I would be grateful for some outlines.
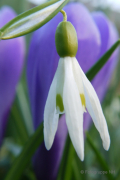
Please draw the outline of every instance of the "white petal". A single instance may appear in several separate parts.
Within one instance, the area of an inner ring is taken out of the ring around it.
[[[52,14],[65,0],[61,0],[51,5],[37,11],[32,13],[21,19],[17,22],[13,24],[6,30],[2,36],[2,39],[11,38],[11,37],[15,37],[15,35],[19,35],[24,32],[25,32],[41,23],[42,22]]]
[[[38,5],[42,4],[46,2],[48,2],[48,0],[27,0],[30,2],[36,5]]]
[[[79,93],[74,77],[72,67],[72,60],[70,57],[66,57],[65,59],[64,57],[65,75],[63,93],[63,101],[65,110],[66,120],[67,125],[70,136],[71,139],[77,153],[79,157],[83,162],[84,158],[84,146],[83,129],[83,112],[82,105],[80,99]]]
[[[27,0],[30,2],[36,5],[38,5],[42,4],[46,2],[48,2],[48,0]]]
[[[59,114],[56,113],[56,93],[57,77],[57,71],[52,82],[49,92],[46,103],[44,113],[44,139],[46,148],[48,151],[51,147],[52,146],[56,131],[57,131],[58,124]]]
[[[75,80],[76,83],[79,91],[79,95],[81,95],[85,97],[84,92],[84,87],[83,86],[81,73],[80,66],[76,58],[74,57],[72,57],[72,62],[73,72]],[[83,111],[86,112],[85,105],[83,105]]]
[[[85,94],[86,104],[87,110],[88,108],[89,113],[91,116],[96,127],[100,134],[101,138],[103,142],[103,146],[105,150],[108,150],[110,145],[110,140],[107,124],[104,116],[103,113],[100,102],[96,93],[92,85],[87,78],[81,68],[81,71],[83,82]]]
[[[62,100],[63,100],[63,92],[64,78],[64,58],[60,58],[57,70],[57,84],[56,91],[56,95],[60,95]],[[57,113],[62,114],[64,113],[64,109],[62,112],[58,106],[56,107],[57,109]]]

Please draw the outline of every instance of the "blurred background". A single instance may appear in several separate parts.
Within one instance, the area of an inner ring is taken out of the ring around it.
[[[111,139],[111,146],[108,152],[104,151],[102,145],[101,140],[97,131],[93,124],[91,126],[89,130],[90,135],[95,145],[100,152],[110,168],[111,173],[116,175],[119,180],[120,176],[119,174],[120,170],[120,159],[119,155],[120,151],[120,61],[119,61],[112,78],[109,87],[102,104],[103,110],[108,123],[109,131]],[[22,148],[21,133],[16,132],[16,124],[15,124],[12,112],[14,109],[16,112],[16,116],[20,121],[23,117],[28,125],[27,129],[30,129],[32,135],[32,120],[30,107],[29,103],[28,92],[26,82],[26,63],[29,44],[32,33],[25,36],[26,42],[26,48],[25,63],[21,78],[16,91],[17,92],[16,97],[14,101],[12,109],[10,113],[5,136],[4,141],[0,150],[0,179],[3,179],[6,173],[14,159],[20,152]],[[119,33],[120,33],[120,0],[81,0],[77,0],[77,2],[81,2],[88,8],[90,12],[94,11],[99,10],[103,11],[108,17],[116,26]],[[97,173],[81,173],[81,170],[95,171],[99,170],[100,171],[106,171],[101,166],[97,159],[95,154],[93,150],[87,141],[85,143],[85,160],[83,163],[79,160],[80,179],[90,179],[88,180],[97,179],[106,179],[106,175],[100,175]],[[19,14],[35,6],[26,0],[0,0],[0,8],[5,5],[11,6],[17,14]],[[34,180],[36,179],[31,163],[23,174],[22,179],[29,179]],[[25,119],[29,119],[29,123],[27,120]],[[76,178],[71,178],[74,179]]]

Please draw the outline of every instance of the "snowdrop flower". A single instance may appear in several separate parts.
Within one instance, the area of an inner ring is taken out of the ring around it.
[[[66,122],[71,140],[79,157],[83,162],[84,158],[84,147],[83,126],[83,114],[87,109],[92,118],[95,125],[100,135],[103,142],[103,146],[105,150],[108,150],[110,145],[110,139],[109,135],[106,121],[104,116],[102,110],[99,100],[95,91],[92,85],[87,78],[78,63],[75,57],[77,52],[78,46],[77,34],[74,27],[71,23],[66,20],[66,15],[64,11],[61,12],[64,14],[64,21],[60,23],[57,28],[55,37],[56,43],[56,48],[60,58],[57,70],[54,77],[49,91],[48,96],[45,107],[44,116],[44,135],[45,145],[48,151],[50,149],[53,143],[55,135],[57,130],[59,118],[59,114],[65,113],[66,118]]]
[[[36,129],[43,120],[44,109],[47,97],[49,90],[51,84],[58,65],[59,56],[57,53],[54,40],[56,29],[58,25],[62,20],[62,14],[58,13],[55,17],[41,28],[34,32],[30,43],[30,47],[29,51],[27,67],[27,75],[29,95],[31,104],[32,113],[34,128]],[[111,27],[108,18],[103,13],[95,12],[93,17],[97,17],[95,23],[92,17],[88,10],[85,6],[80,3],[69,3],[63,8],[67,13],[67,18],[74,26],[77,32],[78,42],[78,49],[76,57],[83,71],[87,72],[91,67],[109,48],[118,38],[118,33],[117,33],[114,25],[112,25],[113,33],[111,33]],[[40,146],[36,152],[33,158],[33,165],[37,179],[55,180],[57,175],[59,166],[63,151],[65,143],[67,132],[67,128],[66,124],[65,115],[62,115],[59,121],[57,130],[52,148],[48,152],[46,149],[43,142]],[[96,91],[100,101],[102,102],[109,84],[112,74],[114,69],[113,64],[117,62],[117,57],[118,53],[114,53],[114,54],[109,60],[106,64],[95,77],[92,83]],[[84,131],[90,127],[91,123],[91,118],[88,113],[84,113]],[[98,23],[100,25],[97,27]],[[104,77],[106,74],[106,78]]]
[[[31,106],[34,128],[36,129],[43,120],[44,109],[47,97],[49,90],[51,84],[58,65],[59,57],[56,50],[55,43],[55,33],[59,22],[62,21],[62,14],[58,13],[55,17],[41,28],[34,32],[31,40],[30,45],[28,57],[27,70],[27,77],[29,94]],[[68,19],[74,26],[77,32],[78,38],[78,51],[76,57],[85,73],[98,59],[98,54],[100,50],[101,44],[100,35],[99,31],[94,22],[89,12],[85,6],[79,3],[68,3],[64,8],[67,13]],[[46,149],[44,143],[42,143],[36,152],[33,158],[33,165],[37,179],[55,180],[57,175],[59,166],[61,159],[65,143],[67,132],[67,128],[65,119],[65,115],[62,115],[59,121],[57,130],[52,148],[48,152]],[[84,122],[86,127],[86,123],[90,121],[87,117]],[[102,87],[103,93],[104,93],[104,89]],[[98,85],[102,86],[102,84]]]

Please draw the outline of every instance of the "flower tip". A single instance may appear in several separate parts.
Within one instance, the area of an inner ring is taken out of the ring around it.
[[[81,156],[81,161],[84,161],[84,154],[82,158]]]
[[[108,151],[110,147],[110,138],[108,138],[108,140],[104,142],[103,141],[103,146],[106,151]]]
[[[50,150],[50,149],[52,145],[52,141],[50,137],[50,135],[49,137],[45,130],[44,128],[44,144],[46,149],[49,150]]]
[[[78,155],[81,161],[84,161],[84,151]]]
[[[49,142],[43,141],[46,143],[44,143],[47,150],[49,151],[51,147]]]

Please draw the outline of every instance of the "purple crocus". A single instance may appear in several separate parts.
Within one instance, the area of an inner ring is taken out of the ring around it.
[[[95,22],[99,30],[101,39],[101,45],[99,54],[97,59],[98,59],[114,44],[118,39],[119,38],[118,33],[114,25],[109,20],[105,15],[104,13],[100,12],[93,12],[92,15],[93,19]],[[107,89],[113,72],[117,63],[118,57],[118,50],[116,50],[110,58],[109,60],[95,77],[92,82],[93,85],[96,91],[101,102],[102,102],[103,99],[105,95]],[[91,118],[88,113],[86,114],[85,115],[84,128],[86,131],[89,127],[91,123]]]
[[[55,44],[55,33],[57,26],[62,20],[62,15],[59,13],[58,15],[40,29],[34,33],[31,41],[28,59],[27,75],[29,92],[34,126],[36,130],[39,124],[43,121],[43,117],[44,109],[49,89],[57,67],[58,63],[59,57],[56,51]],[[78,51],[76,57],[85,73],[98,59],[108,48],[107,47],[103,53],[101,49],[105,41],[109,41],[111,37],[111,34],[109,35],[108,40],[102,38],[103,32],[100,28],[95,25],[98,24],[94,22],[93,18],[88,11],[82,4],[76,3],[70,3],[63,9],[67,12],[68,19],[74,26],[77,32],[78,40]],[[45,148],[44,143],[40,146],[35,155],[33,159],[33,163],[37,178],[42,179],[52,180],[56,179],[58,169],[63,150],[67,132],[66,124],[64,115],[60,118],[58,128],[53,145],[50,151],[47,151]],[[102,87],[102,81],[96,88]],[[101,88],[104,90],[100,93],[105,94],[104,88]],[[88,118],[88,124],[89,122],[89,117],[86,117],[86,122]],[[107,25],[108,30],[109,29],[109,25],[106,21]],[[98,76],[97,78],[103,78]],[[107,43],[111,46],[111,44]],[[100,96],[100,94],[97,95]]]
[[[20,38],[8,40],[1,40],[0,43],[0,145],[1,145],[4,134],[8,116],[10,109],[12,103],[15,95],[15,89],[21,74],[24,58],[25,50],[25,46],[24,39],[25,38],[21,37]],[[15,12],[9,7],[5,6],[0,9],[0,28],[16,16]]]

